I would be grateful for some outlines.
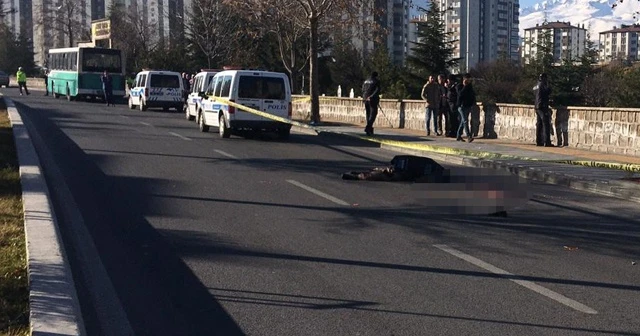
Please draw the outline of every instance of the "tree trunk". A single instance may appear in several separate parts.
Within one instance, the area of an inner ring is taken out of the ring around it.
[[[319,41],[318,28],[318,18],[313,17],[309,19],[310,27],[310,76],[309,76],[311,103],[311,121],[315,123],[320,123],[319,91],[319,82],[318,73],[319,69],[318,64],[318,45]]]

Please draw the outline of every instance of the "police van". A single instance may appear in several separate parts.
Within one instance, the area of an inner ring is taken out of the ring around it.
[[[184,88],[181,76],[178,72],[165,71],[147,70],[138,73],[135,79],[134,86],[130,91],[128,104],[130,109],[135,109],[137,106],[141,111],[145,111],[149,108],[161,108],[166,111],[170,108],[174,108],[179,112],[183,111],[184,102],[183,97]]]
[[[227,70],[216,74],[205,94],[207,98],[203,100],[196,116],[200,131],[207,132],[210,126],[217,127],[222,138],[228,138],[233,134],[240,134],[248,132],[276,132],[280,138],[287,139],[290,134],[291,124],[274,120],[251,113],[229,105],[225,100],[276,116],[290,120],[292,112],[290,83],[287,75],[283,73],[247,70]]]
[[[204,94],[206,90],[211,84],[214,77],[221,70],[203,70],[194,77],[191,93],[189,93],[185,107],[185,116],[187,120],[194,120],[197,114],[200,107],[200,103]]]

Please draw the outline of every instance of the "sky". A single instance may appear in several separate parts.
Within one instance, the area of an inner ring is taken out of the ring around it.
[[[529,7],[533,5],[539,1],[537,0],[520,0],[519,3],[520,3],[520,7],[523,8]]]

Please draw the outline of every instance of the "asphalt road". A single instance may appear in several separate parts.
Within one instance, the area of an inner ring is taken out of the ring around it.
[[[338,177],[343,172],[383,166],[397,153],[381,150],[374,145],[339,137],[296,134],[285,142],[262,137],[219,139],[216,133],[201,133],[180,114],[157,111],[140,112],[96,103],[60,101],[36,91],[29,97],[15,96],[15,90],[2,89],[15,100],[32,132],[37,132],[36,145],[47,175],[80,294],[88,335],[356,335],[640,335],[640,266],[631,263],[640,261],[640,218],[637,204],[548,185],[522,183],[490,171],[450,167],[460,183],[449,186],[457,192],[426,184],[343,181]],[[530,196],[505,218],[484,215],[491,206],[481,181],[515,192],[524,187]]]

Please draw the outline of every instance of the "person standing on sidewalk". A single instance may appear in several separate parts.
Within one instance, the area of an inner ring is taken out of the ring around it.
[[[450,75],[446,82],[447,96],[447,100],[449,107],[449,116],[448,120],[450,125],[449,133],[445,136],[449,137],[456,138],[459,125],[459,116],[457,103],[458,95],[458,84],[456,81],[455,75]]]
[[[49,94],[48,85],[48,81],[49,69],[45,68],[43,73],[44,79],[45,96],[48,96]]]
[[[457,104],[460,117],[460,124],[458,128],[457,137],[457,141],[464,141],[462,138],[462,134],[463,128],[467,135],[468,141],[470,144],[474,139],[470,131],[468,120],[469,115],[472,108],[476,107],[476,99],[474,90],[472,86],[471,78],[470,74],[465,74],[463,80],[463,85],[462,89],[458,92],[458,100]]]
[[[447,135],[450,131],[450,125],[449,114],[448,110],[449,108],[447,100],[447,90],[445,86],[445,75],[438,75],[438,84],[441,92],[441,96],[440,105],[438,111],[438,117],[437,121],[438,131],[439,135]],[[443,118],[444,120],[444,131],[443,128]]]
[[[540,74],[538,83],[534,88],[535,96],[536,126],[536,146],[554,147],[551,141],[551,112],[549,108],[549,102],[551,91],[547,78],[547,74],[545,73]]]
[[[23,95],[23,87],[26,94],[26,95],[30,95],[30,94],[27,87],[27,80],[26,73],[24,72],[22,67],[19,67],[17,72],[16,75],[20,93],[20,95]]]
[[[101,75],[102,86],[105,102],[107,106],[115,106],[112,101],[112,79],[111,77],[105,69],[102,76]]]
[[[365,133],[370,136],[374,135],[374,130],[373,126],[375,122],[377,116],[379,103],[380,99],[380,83],[378,79],[378,73],[374,71],[371,75],[371,77],[364,82],[362,87],[363,101],[365,106],[366,116],[366,122]]]
[[[421,93],[421,97],[425,100],[426,104],[426,130],[427,136],[430,136],[431,130],[429,125],[433,118],[433,123],[434,131],[439,135],[438,131],[437,118],[438,113],[441,102],[442,96],[440,86],[435,80],[434,76],[429,76],[428,82],[424,85]]]

